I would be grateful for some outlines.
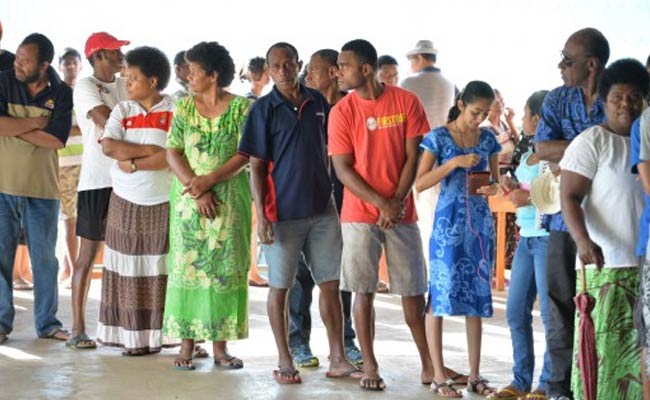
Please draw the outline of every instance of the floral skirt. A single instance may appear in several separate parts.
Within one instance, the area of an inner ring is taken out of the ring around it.
[[[594,269],[587,269],[586,276],[588,293],[596,299],[595,307],[591,314],[594,322],[597,357],[597,398],[610,400],[621,399],[643,399],[643,391],[641,376],[641,350],[638,344],[637,333],[633,325],[633,308],[638,295],[639,276],[637,267],[629,268],[604,268],[599,272]],[[576,400],[584,398],[581,373],[578,363],[579,339],[579,313],[576,310],[574,350],[574,361],[572,371],[572,389]],[[581,292],[582,278],[578,272],[577,293]]]

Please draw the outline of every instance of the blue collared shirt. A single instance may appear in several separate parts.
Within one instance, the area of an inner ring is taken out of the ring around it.
[[[639,233],[636,250],[636,255],[639,257],[644,256],[646,252],[646,247],[650,234],[650,197],[644,193],[644,208],[640,218]],[[637,118],[634,122],[631,128],[631,141],[630,158],[631,172],[638,175],[637,165],[646,160],[642,160],[640,156],[641,140],[641,133],[640,124],[641,118]],[[650,138],[645,138],[645,140],[650,140]]]
[[[549,92],[544,101],[541,111],[541,117],[536,130],[535,143],[554,140],[565,140],[570,141],[587,128],[600,124],[605,120],[604,102],[598,97],[587,114],[584,104],[582,90],[577,87],[571,87],[561,86]],[[545,216],[541,224],[549,230],[562,231],[568,231],[561,213]]]
[[[275,86],[271,92],[254,102],[250,111],[239,146],[239,152],[269,162],[268,188],[265,200],[266,217],[273,221],[280,221],[307,218],[323,213],[332,195],[332,185],[328,172],[327,135],[327,120],[330,108],[325,98],[318,92],[300,85],[300,90],[304,100],[301,105],[296,106],[285,99]]]

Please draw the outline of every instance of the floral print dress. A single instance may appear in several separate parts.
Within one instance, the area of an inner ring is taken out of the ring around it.
[[[430,245],[429,301],[433,315],[438,316],[460,315],[482,317],[491,317],[493,313],[491,293],[491,283],[495,257],[495,238],[494,223],[486,196],[468,194],[468,170],[458,167],[441,181],[441,191],[435,212]],[[442,165],[457,156],[474,153],[480,156],[481,160],[471,171],[487,171],[490,157],[499,153],[501,149],[493,134],[485,129],[481,129],[478,143],[476,147],[463,148],[457,145],[446,127],[441,126],[428,133],[420,146],[424,150],[435,154],[437,165]]]
[[[231,179],[222,182],[211,188],[219,201],[217,218],[211,220],[200,215],[196,202],[188,195],[181,195],[183,186],[176,177],[172,183],[170,198],[170,235],[169,272],[163,328],[166,335],[187,339],[218,341],[242,339],[248,337],[248,296],[247,275],[250,262],[251,216],[251,195],[246,171],[242,171]],[[238,96],[232,99],[227,109],[221,116],[214,118],[204,118],[197,110],[193,96],[184,98],[177,103],[167,147],[182,150],[186,160],[195,174],[202,175],[214,171],[236,154],[242,128],[250,106],[249,100]]]

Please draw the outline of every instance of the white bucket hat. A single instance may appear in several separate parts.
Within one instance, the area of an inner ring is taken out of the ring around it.
[[[415,48],[406,53],[407,57],[419,54],[430,54],[434,55],[438,54],[438,50],[434,48],[432,41],[428,40],[420,40],[416,43]]]
[[[550,170],[535,178],[531,183],[530,196],[532,204],[543,214],[555,214],[561,211],[560,188],[560,176],[556,176]]]

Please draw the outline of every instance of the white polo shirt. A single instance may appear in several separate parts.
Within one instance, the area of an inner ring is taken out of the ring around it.
[[[173,99],[169,96],[165,95],[162,100],[147,112],[138,102],[129,100],[121,102],[114,108],[108,121],[102,139],[106,138],[144,145],[155,145],[165,149],[168,134],[171,127],[174,105]],[[155,205],[169,201],[171,174],[169,169],[150,171],[140,170],[130,173],[122,171],[114,159],[110,171],[115,194],[128,201],[140,205]]]

